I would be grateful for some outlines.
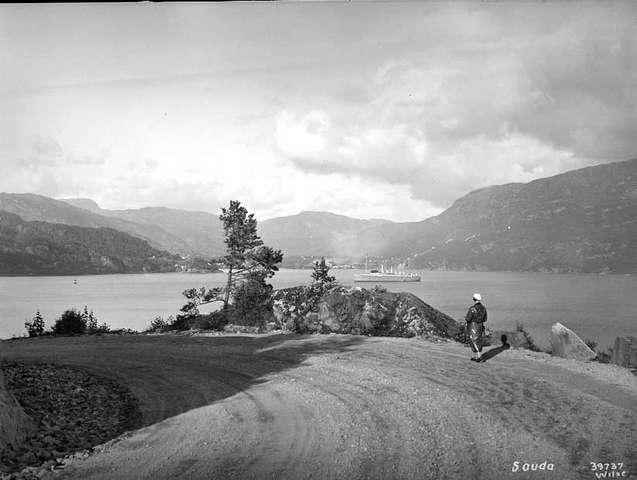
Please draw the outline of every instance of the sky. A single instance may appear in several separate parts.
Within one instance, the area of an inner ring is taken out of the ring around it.
[[[239,200],[260,219],[321,210],[356,217],[415,222],[439,213],[468,192],[490,185],[529,181],[585,166],[637,157],[637,2],[445,3],[421,2],[298,3],[181,3],[0,5],[0,191],[37,193],[57,198],[89,197],[105,208],[171,207],[216,213],[232,199]]]

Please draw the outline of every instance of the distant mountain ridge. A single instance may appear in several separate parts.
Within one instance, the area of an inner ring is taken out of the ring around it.
[[[108,216],[69,204],[69,203],[40,195],[24,193],[25,194],[0,193],[0,209],[20,216],[25,221],[39,221],[94,228],[101,227],[112,228],[148,241],[153,247],[175,253],[181,251],[187,252],[191,249],[188,244],[176,235],[155,224],[134,222],[121,218]]]
[[[637,159],[627,161],[593,166],[534,181],[526,184],[516,183],[478,189],[461,198],[439,215],[420,222],[405,224],[393,224],[381,230],[377,228],[361,233],[367,242],[360,242],[365,248],[379,255],[409,259],[411,266],[419,268],[444,269],[579,272],[606,272],[629,273],[637,272]]]
[[[259,233],[267,245],[281,249],[288,256],[320,256],[348,258],[357,262],[366,255],[379,256],[396,263],[407,261],[412,268],[439,269],[579,272],[637,272],[637,159],[597,165],[526,183],[514,183],[483,188],[467,194],[439,215],[419,222],[394,222],[379,219],[361,220],[331,213],[306,211],[300,214],[258,221]],[[200,255],[210,258],[224,253],[221,225],[217,215],[159,207],[123,210],[103,210],[91,199],[66,199],[62,201],[31,194],[6,194],[0,194],[0,208],[19,215],[26,220],[41,220],[82,226],[114,228],[149,241],[152,246],[175,253]]]
[[[296,215],[269,219],[259,223],[259,232],[265,243],[282,250],[289,255],[360,257],[362,252],[357,248],[358,238],[360,233],[372,227],[378,227],[392,223],[388,220],[376,219],[362,220],[326,212],[306,211]]]
[[[98,228],[83,227],[36,221],[26,221],[17,215],[0,210],[0,274],[7,275],[51,274],[53,275],[76,274],[129,273],[174,271],[174,266],[179,257],[153,248],[145,241],[114,229],[102,227]]]
[[[213,257],[223,254],[224,250],[222,227],[217,215],[205,212],[174,209],[163,207],[146,207],[138,209],[114,210],[102,209],[92,199],[62,199],[62,201],[79,208],[83,208],[101,216],[135,225],[145,232],[156,227],[166,234],[166,236],[153,239],[156,244],[165,249],[175,253],[200,255],[208,257]],[[132,230],[127,230],[130,234],[135,234]]]
[[[351,256],[357,258],[360,254],[355,247],[358,233],[368,228],[383,225],[391,222],[387,220],[377,219],[363,220],[326,212],[307,211],[294,215],[258,221],[258,231],[265,243],[283,251],[290,256],[299,255]],[[165,249],[178,253],[191,253],[211,257],[222,255],[225,251],[222,228],[218,216],[211,213],[173,209],[162,207],[147,207],[138,209],[118,210],[101,209],[95,202],[89,199],[62,199],[62,201],[105,217],[114,218],[137,225],[154,226],[179,237],[185,246],[176,248],[172,244],[159,244]],[[128,233],[135,234],[130,229]]]

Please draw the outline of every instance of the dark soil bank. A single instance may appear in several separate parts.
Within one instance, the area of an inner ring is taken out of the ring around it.
[[[8,389],[36,424],[36,431],[19,447],[6,449],[0,456],[0,473],[17,472],[27,466],[42,466],[50,470],[57,465],[56,459],[79,450],[89,449],[140,425],[141,417],[136,400],[129,391],[110,379],[96,376],[78,368],[48,364],[31,364],[7,363],[2,365]]]

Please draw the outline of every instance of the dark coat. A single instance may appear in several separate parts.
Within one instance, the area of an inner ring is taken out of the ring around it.
[[[483,323],[487,321],[487,312],[485,307],[480,302],[476,302],[473,306],[470,307],[464,320],[468,323],[470,322]]]
[[[467,334],[469,339],[469,343],[473,351],[477,352],[482,350],[482,337],[484,333],[484,323],[487,319],[487,312],[485,307],[480,302],[476,302],[473,306],[470,307],[465,318],[467,325]]]

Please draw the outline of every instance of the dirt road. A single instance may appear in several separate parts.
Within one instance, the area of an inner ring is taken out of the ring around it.
[[[467,349],[458,344],[438,344],[416,339],[397,339],[331,335],[313,337],[276,335],[268,336],[179,337],[169,336],[93,337],[2,342],[0,348],[4,359],[32,362],[50,361],[82,367],[124,383],[139,399],[146,427],[110,444],[85,460],[76,460],[59,475],[66,479],[408,479],[595,478],[589,462],[622,462],[624,471],[637,466],[637,382],[619,368],[600,364],[582,365],[508,349],[483,364],[469,363]],[[525,462],[538,465],[553,466],[553,470],[522,471]]]

